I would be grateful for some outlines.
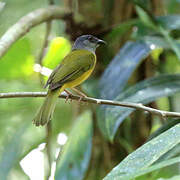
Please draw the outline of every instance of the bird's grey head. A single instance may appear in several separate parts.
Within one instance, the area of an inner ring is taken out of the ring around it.
[[[95,53],[96,48],[102,44],[106,44],[105,41],[102,40],[92,35],[83,35],[79,37],[78,37],[75,42],[73,48],[73,50],[78,49],[85,49],[91,51],[91,52]]]

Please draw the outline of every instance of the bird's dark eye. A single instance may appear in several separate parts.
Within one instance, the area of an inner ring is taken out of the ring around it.
[[[88,39],[89,41],[93,41],[93,37],[91,35]]]

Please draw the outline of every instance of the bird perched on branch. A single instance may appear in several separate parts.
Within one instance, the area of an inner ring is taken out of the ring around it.
[[[106,43],[102,40],[101,40],[94,36],[90,35],[83,35],[79,37],[78,37],[75,42],[73,46],[72,50],[52,72],[45,86],[46,88],[48,85],[49,89],[46,98],[43,104],[33,120],[33,123],[37,126],[41,125],[42,126],[49,122],[49,121],[52,117],[56,104],[59,95],[67,88],[72,88],[77,86],[87,79],[91,74],[95,66],[96,62],[96,58],[95,51],[98,46]]]

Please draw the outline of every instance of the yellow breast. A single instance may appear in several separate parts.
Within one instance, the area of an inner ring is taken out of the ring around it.
[[[91,74],[94,68],[91,69],[86,72],[81,76],[73,81],[72,81],[68,83],[64,84],[64,88],[72,88],[79,85],[80,84],[88,78]]]
[[[93,66],[90,70],[89,70],[84,73],[79,77],[73,81],[67,83],[63,85],[63,89],[67,88],[71,88],[75,87],[79,85],[89,77],[93,71],[95,67],[96,61],[96,59]]]

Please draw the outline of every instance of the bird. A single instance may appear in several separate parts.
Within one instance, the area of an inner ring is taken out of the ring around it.
[[[44,87],[48,87],[48,90],[47,95],[42,105],[38,111],[34,119],[33,118],[33,123],[37,126],[42,126],[48,123],[52,118],[55,108],[58,97],[66,88],[73,88],[79,85],[83,82],[90,76],[94,69],[96,64],[96,56],[95,52],[97,48],[98,47],[103,44],[106,44],[106,42],[92,35],[83,35],[79,37],[75,40],[75,41],[71,51],[61,62],[52,72],[47,81]]]

